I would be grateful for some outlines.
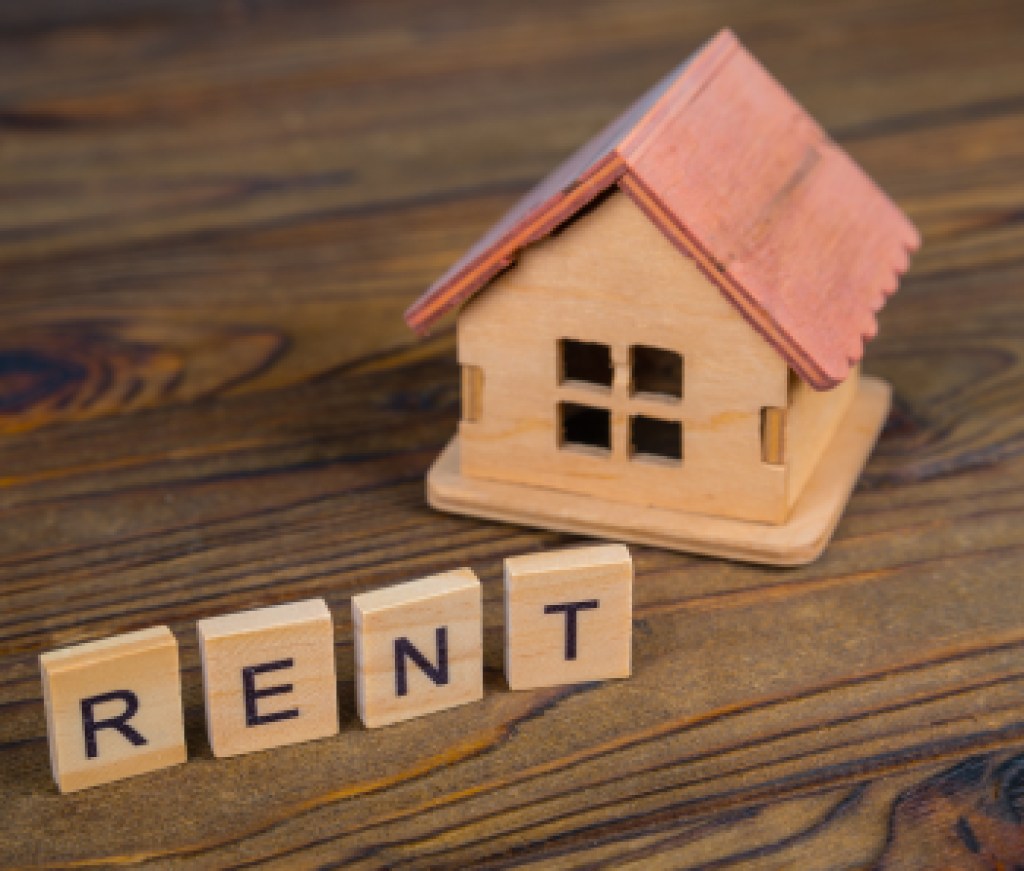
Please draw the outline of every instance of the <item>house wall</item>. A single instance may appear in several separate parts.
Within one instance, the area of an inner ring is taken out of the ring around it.
[[[479,368],[463,384],[474,384],[478,394],[468,405],[475,419],[460,422],[462,474],[590,494],[603,499],[778,523],[787,515],[787,466],[761,462],[761,408],[787,405],[788,368],[778,354],[749,326],[715,286],[654,227],[626,195],[616,191],[558,233],[523,252],[519,261],[465,307],[458,320],[459,363]],[[684,394],[681,400],[630,396],[630,347],[637,344],[675,350],[684,357]],[[556,405],[559,399],[611,410],[611,451],[606,455],[560,447]],[[611,389],[559,382],[558,341],[566,337],[611,346],[615,378]],[[628,418],[636,414],[683,421],[683,460],[678,464],[630,456]]]
[[[788,470],[787,500],[791,508],[798,499],[855,396],[859,379],[858,365],[841,384],[829,391],[817,391],[797,378],[791,387],[786,420],[785,447]]]

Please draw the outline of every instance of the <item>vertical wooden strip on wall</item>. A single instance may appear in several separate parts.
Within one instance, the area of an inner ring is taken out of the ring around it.
[[[465,363],[462,367],[462,420],[469,422],[476,422],[482,417],[483,370],[478,366]]]
[[[784,461],[784,435],[786,414],[785,409],[776,407],[763,407],[761,414],[762,462],[775,465],[781,465]]]

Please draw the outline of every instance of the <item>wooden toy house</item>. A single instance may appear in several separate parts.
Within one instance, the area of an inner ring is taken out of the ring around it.
[[[812,560],[828,541],[889,409],[889,385],[858,373],[864,342],[876,333],[875,315],[892,292],[920,238],[911,223],[727,30],[718,35],[537,186],[406,312],[409,325],[423,333],[443,314],[460,306],[457,335],[463,402],[458,434],[428,476],[428,499],[438,508],[505,520],[784,565]]]

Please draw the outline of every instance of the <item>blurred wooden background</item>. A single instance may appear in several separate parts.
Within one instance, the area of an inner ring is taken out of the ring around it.
[[[827,4],[752,0],[265,2],[190,0],[35,0],[0,7],[0,866],[337,867],[1000,868],[1024,862],[1024,5],[1017,0],[843,0]],[[638,548],[634,679],[602,685],[510,694],[501,679],[500,558],[573,539],[433,513],[423,505],[422,474],[455,426],[458,387],[450,329],[416,343],[400,313],[516,196],[719,27],[728,25],[919,223],[926,245],[883,317],[864,368],[894,382],[897,407],[829,551],[813,567],[777,571]],[[62,798],[50,781],[36,655],[49,648],[165,622],[182,641],[189,765]],[[323,594],[335,612],[344,731],[334,740],[215,762],[205,742],[193,621],[234,610]],[[486,700],[390,730],[364,731],[353,715],[349,597],[355,592],[468,563],[485,579]]]

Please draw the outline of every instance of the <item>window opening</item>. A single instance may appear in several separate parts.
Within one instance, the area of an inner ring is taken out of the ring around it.
[[[647,346],[638,345],[631,348],[632,378],[632,394],[637,395],[647,394],[660,397],[681,398],[683,394],[683,359],[681,355],[673,351]]]
[[[630,428],[630,444],[632,457],[643,459],[650,459],[680,463],[683,458],[683,428],[681,422],[665,420],[640,415],[631,417]]]
[[[596,385],[608,388],[612,386],[614,371],[610,347],[604,344],[587,342],[563,338],[560,342],[560,382],[577,382]]]
[[[559,407],[559,424],[560,446],[597,450],[607,454],[611,449],[611,416],[609,410],[568,402],[560,402]]]

